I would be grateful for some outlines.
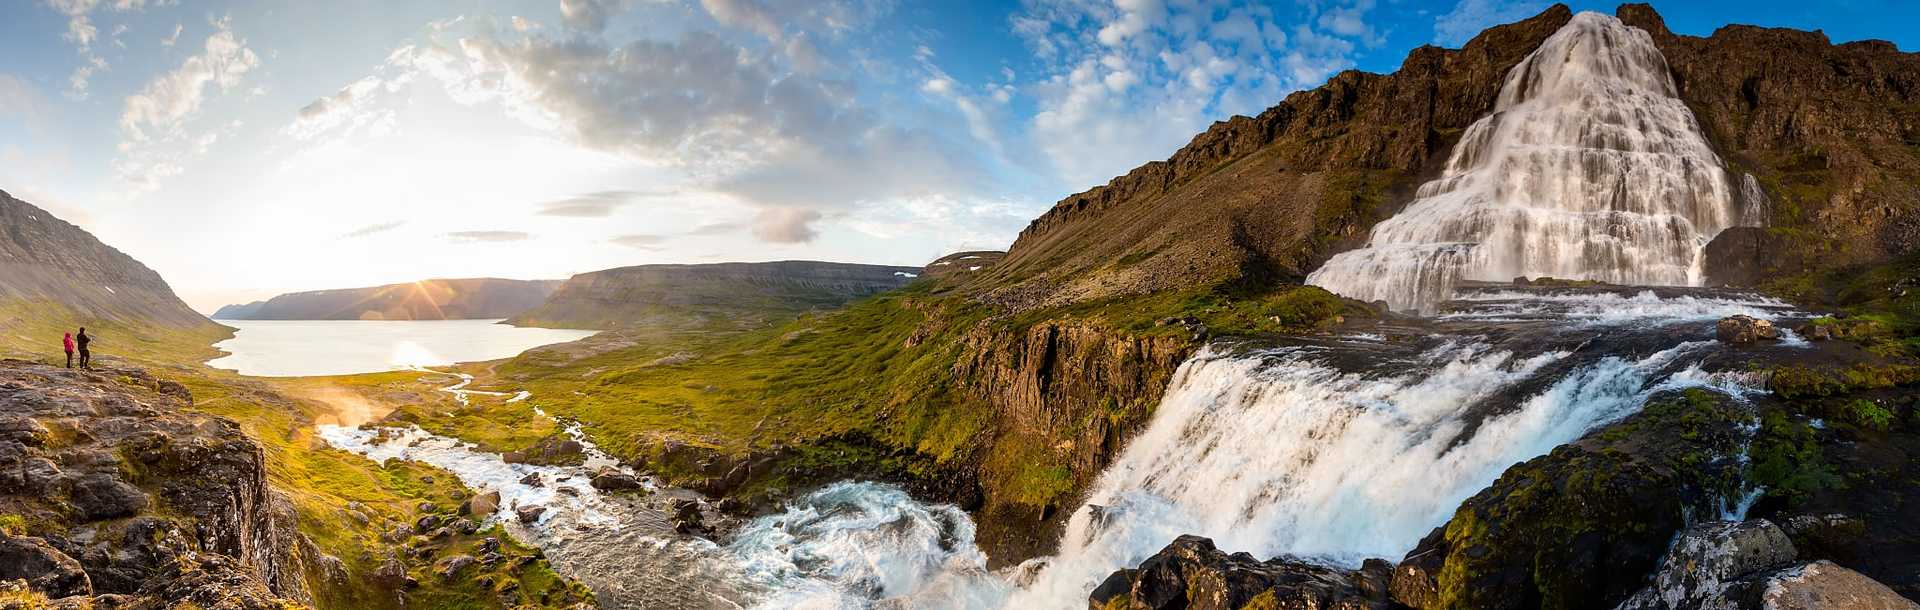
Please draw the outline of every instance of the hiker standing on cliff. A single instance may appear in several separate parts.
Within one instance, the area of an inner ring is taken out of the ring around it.
[[[90,359],[89,344],[91,339],[86,333],[86,329],[81,327],[75,339],[80,357],[80,366],[84,369],[90,369]]]
[[[75,341],[72,333],[65,333],[63,336],[63,345],[66,357],[66,368],[70,369],[73,368],[73,358],[75,350]]]

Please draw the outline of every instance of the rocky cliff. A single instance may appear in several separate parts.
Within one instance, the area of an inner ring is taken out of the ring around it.
[[[63,312],[83,320],[137,324],[156,324],[178,329],[203,329],[215,326],[182,302],[158,274],[131,257],[101,242],[83,229],[59,219],[41,209],[0,191],[0,304],[46,313],[64,308]]]
[[[283,294],[264,301],[224,306],[212,316],[216,319],[251,320],[420,320],[495,319],[512,317],[542,304],[562,283],[557,280],[516,280],[489,278],[469,279],[434,279],[364,288],[324,290]]]
[[[902,286],[922,272],[922,268],[806,261],[632,266],[580,274],[565,281],[542,306],[510,318],[509,323],[522,326],[604,329],[638,326],[687,327],[754,327],[773,316],[832,308],[860,298]]]
[[[1420,177],[1435,172],[1461,130],[1493,107],[1504,74],[1572,16],[1565,6],[1557,6],[1532,19],[1487,30],[1457,51],[1428,46],[1412,51],[1397,72],[1385,75],[1348,70],[1317,89],[1295,93],[1256,117],[1239,116],[1214,124],[1167,160],[1148,163],[1105,185],[1065,198],[1023,230],[1003,262],[978,278],[974,288],[996,301],[1023,308],[1188,287],[1238,279],[1267,280],[1304,277],[1339,245],[1365,234],[1372,223],[1390,214]]]
[[[1834,44],[1823,33],[1729,24],[1705,38],[1673,34],[1650,5],[1628,3],[1616,12],[1625,23],[1648,31],[1667,60],[1679,92],[1733,171],[1751,173],[1771,202],[1768,229],[1729,229],[1709,249],[1707,267],[1712,284],[1752,285],[1782,275],[1833,270],[1893,259],[1920,250],[1920,53],[1903,53],[1891,43],[1873,40]]]
[[[23,579],[31,590],[50,598],[93,597],[103,603],[176,607],[180,603],[202,603],[208,607],[269,608],[312,600],[306,577],[328,574],[338,562],[319,554],[295,528],[291,504],[268,485],[262,449],[230,420],[187,412],[193,398],[181,384],[154,379],[139,369],[72,370],[16,361],[0,361],[0,531],[0,580]]]
[[[1189,336],[1141,336],[1083,322],[1046,322],[1015,333],[972,332],[963,340],[962,358],[951,370],[966,399],[987,405],[992,415],[991,439],[984,439],[977,469],[985,501],[977,512],[980,543],[998,563],[1015,562],[1053,550],[1067,515],[1076,507],[1080,497],[1151,415],[1177,369],[1198,345]]]

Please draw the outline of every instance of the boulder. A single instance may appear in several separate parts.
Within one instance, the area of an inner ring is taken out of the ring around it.
[[[1719,341],[1734,344],[1749,344],[1759,340],[1776,340],[1780,338],[1779,332],[1769,320],[1759,319],[1744,315],[1734,315],[1721,319],[1716,326],[1716,337]]]
[[[546,506],[534,505],[522,506],[515,510],[516,517],[520,523],[527,524],[531,524],[535,523],[544,515],[547,510]]]
[[[1794,562],[1797,552],[1787,533],[1770,521],[1757,519],[1743,522],[1710,522],[1694,525],[1682,533],[1669,550],[1651,584],[1620,605],[1618,610],[1687,610],[1712,607],[1729,597],[1750,596],[1756,583],[1747,577],[1787,566]]]
[[[676,532],[688,535],[704,535],[711,530],[705,525],[698,501],[687,499],[677,499],[672,502],[673,520]]]
[[[443,580],[452,580],[464,569],[478,562],[472,555],[458,554],[442,558],[435,562],[432,569],[437,576]]]
[[[590,483],[593,487],[602,491],[621,491],[639,489],[644,487],[641,481],[632,474],[612,469],[606,469],[601,471],[592,478]]]
[[[481,518],[489,517],[499,509],[501,498],[500,492],[496,490],[488,490],[474,496],[461,506],[461,513]]]
[[[530,473],[518,481],[519,484],[529,487],[538,488],[543,487],[544,483],[540,473],[536,471]]]
[[[1218,550],[1208,538],[1183,535],[1135,568],[1116,571],[1098,586],[1089,597],[1089,609],[1098,610],[1114,607],[1159,610],[1238,610],[1244,608],[1306,608],[1332,610],[1383,610],[1391,607],[1383,587],[1391,565],[1379,560],[1369,560],[1360,571],[1340,569],[1288,558],[1275,558],[1263,562],[1246,553],[1228,554]]]
[[[1822,560],[1798,566],[1777,572],[1769,578],[1758,607],[1762,610],[1920,610],[1920,605],[1899,595],[1885,585],[1853,570]]]
[[[109,475],[101,474],[85,475],[73,483],[70,495],[72,504],[90,521],[131,516],[149,507],[150,501],[146,493],[134,486]]]
[[[90,579],[79,562],[49,545],[44,539],[33,537],[16,537],[0,535],[0,581],[24,580],[30,590],[55,598],[79,595],[91,595],[93,591]]]
[[[1833,329],[1827,325],[1815,324],[1810,322],[1800,325],[1794,329],[1795,334],[1803,339],[1813,341],[1822,341],[1834,339]]]

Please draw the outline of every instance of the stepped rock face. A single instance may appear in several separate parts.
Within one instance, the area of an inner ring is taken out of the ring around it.
[[[0,361],[0,512],[21,517],[28,524],[22,536],[0,535],[0,555],[30,560],[12,564],[6,574],[53,598],[77,595],[133,595],[163,605],[184,600],[229,599],[247,602],[236,607],[278,607],[276,597],[311,602],[305,579],[312,566],[326,563],[308,540],[296,531],[291,504],[267,484],[262,448],[228,419],[190,413],[192,397],[182,385],[152,378],[140,369],[72,370],[17,361]]]
[[[542,304],[562,283],[557,280],[517,280],[490,278],[436,279],[364,288],[325,290],[283,294],[268,300],[222,307],[212,317],[216,319],[252,320],[419,320],[496,319],[512,317]]]
[[[1487,30],[1457,51],[1428,46],[1415,49],[1393,75],[1345,71],[1318,89],[1296,93],[1256,117],[1237,117],[1215,124],[1167,160],[1146,164],[1104,185],[1064,199],[1024,229],[1004,260],[975,284],[991,299],[1020,308],[1187,287],[1236,278],[1275,279],[1303,277],[1340,245],[1354,246],[1374,222],[1390,214],[1389,201],[1402,200],[1420,176],[1436,173],[1462,130],[1493,108],[1504,75],[1573,16],[1565,6],[1556,6],[1531,19]]]
[[[1770,232],[1726,232],[1740,245],[1708,249],[1709,282],[1750,284],[1770,273],[1791,273],[1882,261],[1920,250],[1920,134],[1920,53],[1905,53],[1885,41],[1863,41],[1834,45],[1823,33],[1729,24],[1704,38],[1673,34],[1651,6],[1630,3],[1617,10],[1623,22],[1648,31],[1670,65],[1680,97],[1687,102],[1732,171],[1750,172],[1771,201]],[[1765,273],[1714,276],[1715,270],[1757,259],[1765,261]]]
[[[922,268],[806,261],[632,266],[580,274],[566,280],[543,305],[511,318],[508,323],[521,326],[604,329],[638,326],[697,327],[715,324],[739,327],[752,326],[772,315],[833,308],[859,298],[900,287],[922,272]]]
[[[0,190],[0,301],[19,301],[26,308],[60,305],[83,317],[134,323],[154,323],[176,328],[190,328],[212,326],[207,319],[184,304],[158,274],[131,257],[101,242],[89,233]]]

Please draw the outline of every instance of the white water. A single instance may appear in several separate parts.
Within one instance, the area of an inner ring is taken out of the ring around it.
[[[1493,113],[1475,122],[1463,133],[1440,178],[1419,187],[1414,203],[1373,228],[1367,246],[1337,255],[1309,276],[1308,282],[1365,301],[1385,300],[1395,310],[1421,310],[1443,301],[1459,280],[1505,281],[1518,276],[1601,280],[1623,285],[1700,285],[1702,251],[1707,241],[1725,227],[1758,223],[1764,214],[1764,195],[1736,196],[1736,184],[1708,144],[1690,110],[1678,98],[1665,61],[1647,33],[1606,15],[1586,11],[1575,17],[1508,73]],[[1750,179],[1738,188],[1758,192]]]
[[[576,340],[592,335],[595,331],[514,327],[495,323],[499,320],[391,321],[272,321],[222,320],[237,329],[235,336],[214,346],[230,354],[206,363],[210,366],[255,376],[312,376],[368,373],[511,357],[533,347]]]

